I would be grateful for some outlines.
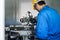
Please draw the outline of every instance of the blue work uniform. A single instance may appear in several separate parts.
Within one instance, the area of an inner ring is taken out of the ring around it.
[[[46,5],[47,6],[45,6],[40,10],[38,14],[37,19],[36,32],[36,38],[44,40],[60,40],[60,18],[59,14],[55,9],[51,8],[50,7]]]

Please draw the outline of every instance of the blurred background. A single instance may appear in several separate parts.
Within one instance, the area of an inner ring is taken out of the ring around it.
[[[37,40],[35,34],[36,23],[37,17],[36,19],[38,12],[37,11],[32,8],[34,7],[32,7],[34,3],[32,2],[42,1],[40,0],[5,0],[5,40]],[[46,2],[46,4],[55,9],[60,13],[60,2],[59,4],[60,0],[42,0]]]

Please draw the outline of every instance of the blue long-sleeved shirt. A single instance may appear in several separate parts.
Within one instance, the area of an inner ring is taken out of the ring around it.
[[[55,9],[51,8],[50,7],[46,5],[47,6],[45,6],[40,10],[38,14],[37,19],[36,32],[36,37],[40,39],[44,39],[53,40],[60,40],[60,17],[58,13]]]

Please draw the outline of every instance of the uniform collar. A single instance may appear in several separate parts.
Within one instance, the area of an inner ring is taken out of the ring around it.
[[[46,5],[38,12],[40,12],[45,9],[49,7],[50,6]]]

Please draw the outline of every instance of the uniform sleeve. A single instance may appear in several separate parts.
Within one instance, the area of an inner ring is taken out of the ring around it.
[[[48,26],[47,22],[46,15],[45,16],[43,12],[43,15],[38,15],[37,20],[36,31],[36,37],[42,39],[46,39],[48,36]]]

